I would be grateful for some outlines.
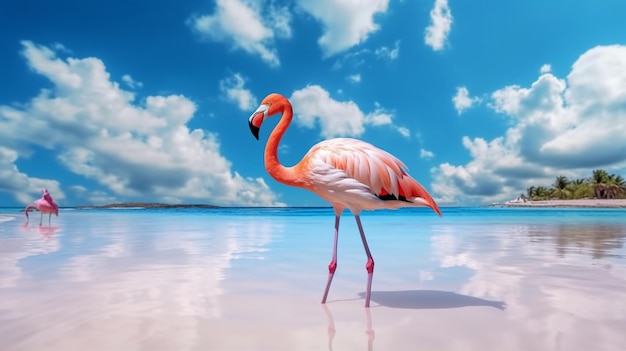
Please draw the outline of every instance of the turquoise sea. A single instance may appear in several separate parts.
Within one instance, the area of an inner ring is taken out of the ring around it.
[[[365,255],[352,214],[345,212],[340,227],[338,266],[327,305],[320,305],[332,249],[334,217],[331,208],[270,208],[61,210],[60,215],[39,227],[39,213],[33,213],[27,226],[20,208],[0,208],[0,350],[395,350],[480,350],[509,351],[570,350],[626,351],[626,210],[613,209],[443,208],[442,218],[427,209],[408,209],[362,213],[362,220],[376,264],[371,309],[362,307],[366,280]]]

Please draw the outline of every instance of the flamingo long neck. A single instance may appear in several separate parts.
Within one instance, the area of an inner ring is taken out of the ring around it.
[[[294,167],[286,167],[282,165],[278,159],[278,150],[279,144],[285,132],[291,123],[293,115],[293,111],[291,105],[286,101],[284,109],[283,108],[281,119],[271,133],[267,142],[265,150],[264,159],[266,170],[273,178],[282,183],[288,185],[297,185],[300,179],[296,173]]]
[[[28,220],[29,216],[28,212],[29,212],[31,208],[35,208],[36,210],[36,206],[32,205],[28,205],[24,210],[25,215]]]

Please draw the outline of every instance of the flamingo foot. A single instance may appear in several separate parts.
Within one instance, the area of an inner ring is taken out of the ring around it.
[[[374,262],[373,258],[369,257],[367,262],[366,265],[366,269],[368,273],[368,277],[367,284],[365,300],[365,307],[368,308],[370,307],[371,291],[372,282],[374,269]]]
[[[324,294],[321,303],[325,305],[327,298],[329,291],[334,275],[335,271],[337,267],[337,263],[335,259],[333,259],[328,266],[329,272],[328,278]]]

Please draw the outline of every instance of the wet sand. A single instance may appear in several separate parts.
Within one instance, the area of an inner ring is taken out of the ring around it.
[[[224,351],[272,350],[403,350],[612,351],[626,350],[626,220],[612,212],[567,217],[560,211],[530,211],[521,218],[518,210],[481,209],[446,214],[443,218],[416,215],[362,216],[376,264],[371,309],[362,307],[366,278],[365,257],[356,226],[346,215],[340,234],[338,267],[326,306],[320,304],[332,247],[332,215],[272,216],[223,216],[171,212],[93,211],[61,213],[51,227],[21,226],[21,218],[0,223],[0,350],[21,351],[213,350]]]

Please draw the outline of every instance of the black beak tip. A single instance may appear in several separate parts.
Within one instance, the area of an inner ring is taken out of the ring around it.
[[[249,126],[252,133],[254,137],[258,140],[259,140],[259,128],[255,126],[251,123],[249,123]]]

